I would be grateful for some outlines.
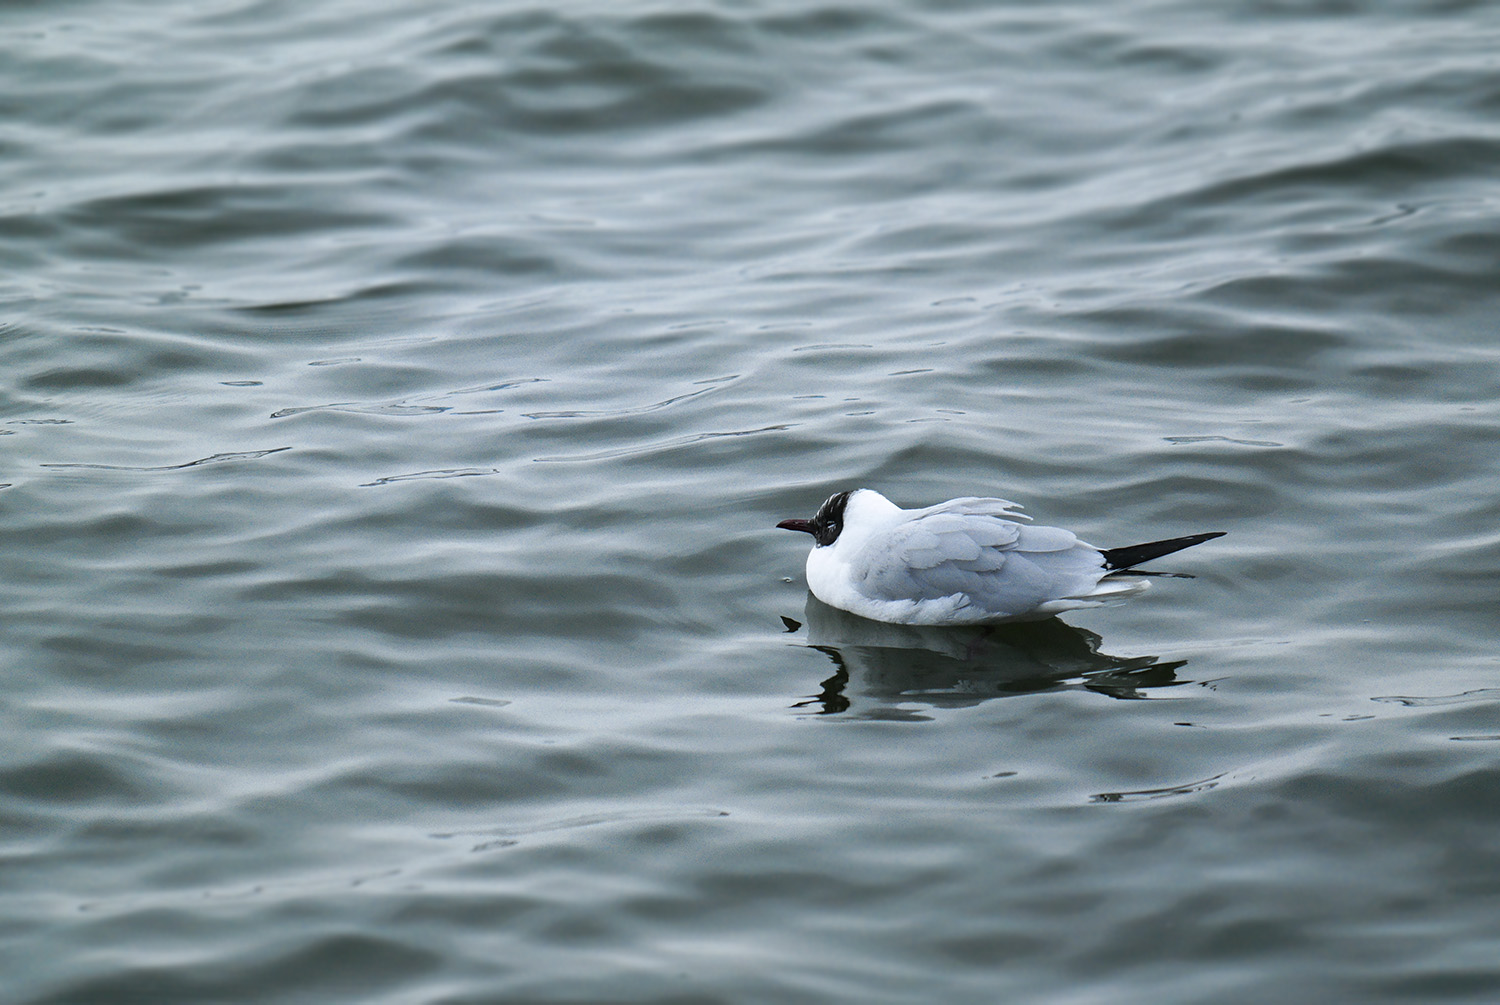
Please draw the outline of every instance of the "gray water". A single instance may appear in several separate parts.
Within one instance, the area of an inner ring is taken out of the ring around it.
[[[14,1003],[955,1002],[1492,1002],[1500,999],[1500,343],[1500,7],[1478,2],[789,3],[784,1],[461,3],[73,0],[0,11],[0,611],[0,998]],[[773,527],[856,485],[917,506],[964,494],[1002,495],[1104,547],[1212,529],[1229,535],[1157,564],[1180,573],[1124,605],[986,635],[877,627],[809,602],[801,573],[808,540]]]

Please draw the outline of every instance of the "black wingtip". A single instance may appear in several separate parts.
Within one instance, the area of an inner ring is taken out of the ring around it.
[[[1102,550],[1105,568],[1112,571],[1124,571],[1149,561],[1219,537],[1225,536],[1225,532],[1208,532],[1171,539],[1112,549]]]

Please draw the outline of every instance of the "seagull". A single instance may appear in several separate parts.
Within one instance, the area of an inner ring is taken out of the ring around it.
[[[1018,504],[999,498],[962,497],[921,509],[902,509],[874,490],[864,488],[834,494],[825,501],[811,520],[789,519],[776,524],[778,528],[809,533],[815,541],[806,563],[806,578],[812,594],[826,604],[875,621],[908,625],[957,626],[1040,620],[1068,610],[1093,607],[1139,593],[1149,585],[1144,579],[1119,578],[1147,561],[1223,536],[1223,532],[1211,532],[1111,549],[1095,548],[1062,528],[1023,525]]]

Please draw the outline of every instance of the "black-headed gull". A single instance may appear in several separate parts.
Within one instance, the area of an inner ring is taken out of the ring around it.
[[[1095,606],[1140,592],[1148,585],[1143,579],[1116,578],[1151,560],[1224,535],[1212,532],[1113,549],[1100,549],[1081,541],[1071,532],[1059,528],[1021,525],[1017,504],[1002,499],[963,497],[922,509],[904,510],[873,490],[859,489],[831,495],[811,520],[788,519],[776,526],[811,534],[815,540],[805,568],[809,590],[824,603],[875,621],[914,625],[973,625],[1042,619],[1069,610]]]

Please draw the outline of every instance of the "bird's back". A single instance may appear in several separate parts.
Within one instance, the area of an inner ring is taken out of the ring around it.
[[[846,559],[848,582],[856,596],[839,599],[865,602],[866,615],[914,623],[983,623],[1031,616],[1042,617],[1084,604],[1067,602],[1069,598],[1085,598],[1095,591],[1104,572],[1101,553],[1060,528],[1027,526],[1016,522],[1013,505],[1001,499],[957,499],[925,510],[910,511],[907,518],[864,540]]]

